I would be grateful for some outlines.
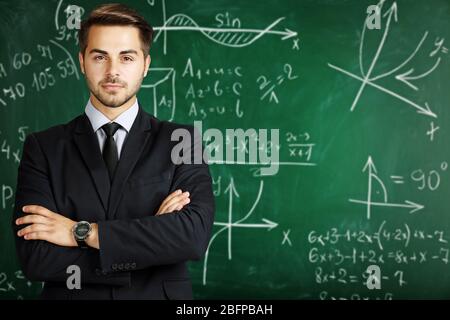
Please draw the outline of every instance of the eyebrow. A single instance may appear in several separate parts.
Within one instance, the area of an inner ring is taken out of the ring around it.
[[[120,54],[133,54],[138,55],[138,52],[135,50],[130,49],[130,50],[121,51]]]
[[[108,52],[106,51],[94,48],[90,50],[89,54],[96,53],[105,54],[103,55],[108,55]],[[133,54],[138,55],[138,52],[136,50],[130,49],[129,50],[125,50],[120,52],[119,54],[121,55],[126,54]]]

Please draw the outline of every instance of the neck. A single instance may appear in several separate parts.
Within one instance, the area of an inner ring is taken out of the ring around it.
[[[110,120],[112,121],[133,106],[136,101],[136,96],[132,97],[129,101],[119,107],[113,108],[106,106],[99,101],[96,97],[91,94],[90,96],[90,100],[93,106]]]

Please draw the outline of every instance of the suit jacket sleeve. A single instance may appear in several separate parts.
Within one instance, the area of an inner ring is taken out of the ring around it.
[[[179,263],[191,260],[198,260],[202,258],[207,248],[214,219],[215,206],[211,178],[208,166],[203,160],[200,164],[180,164],[176,165],[170,192],[179,189],[190,192],[190,203],[181,210],[161,215],[127,220],[110,220],[98,222],[99,228],[100,257],[102,268],[108,271],[120,271],[122,265],[132,264],[134,269],[142,269],[152,266]],[[201,140],[188,145],[188,151],[192,156],[194,150],[202,147]]]
[[[52,211],[58,213],[53,196],[49,178],[48,166],[44,155],[35,136],[30,133],[24,142],[23,155],[19,167],[12,226],[14,234],[17,254],[23,271],[26,277],[33,281],[66,281],[69,276],[66,272],[68,265],[78,265],[81,270],[81,283],[91,283],[125,285],[129,283],[129,274],[124,274],[120,276],[101,273],[99,262],[99,254],[97,250],[93,249],[84,250],[76,247],[63,247],[41,240],[25,240],[17,235],[17,231],[25,226],[15,224],[16,219],[25,215],[22,210],[23,205],[35,204],[43,206]]]

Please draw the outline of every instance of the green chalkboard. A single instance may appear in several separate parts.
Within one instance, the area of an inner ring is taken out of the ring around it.
[[[367,0],[319,0],[235,1],[144,0],[127,2],[141,13],[155,27],[155,40],[151,49],[152,65],[138,96],[145,110],[164,120],[201,125],[203,131],[214,127],[225,133],[227,129],[278,129],[279,139],[266,142],[252,135],[259,149],[278,153],[277,174],[263,174],[264,163],[258,161],[211,161],[217,207],[215,226],[205,259],[190,264],[195,298],[357,299],[450,298],[449,250],[450,232],[449,128],[450,118],[450,68],[448,51],[450,36],[450,2],[446,0],[425,1],[387,0],[383,2],[379,17],[380,26],[366,24],[368,7],[378,3]],[[70,120],[83,112],[89,94],[78,66],[76,32],[67,25],[67,0],[42,1],[0,1],[0,202],[0,298],[29,299],[38,295],[42,285],[25,280],[17,263],[10,224],[18,167],[25,135]],[[371,264],[379,267],[379,288],[369,289],[366,271]],[[74,0],[69,3],[82,7],[83,16],[101,1]],[[235,148],[245,150],[247,143]]]

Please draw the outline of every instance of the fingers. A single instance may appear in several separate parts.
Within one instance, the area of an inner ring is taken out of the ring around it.
[[[50,219],[41,215],[35,215],[31,214],[33,215],[27,215],[20,218],[16,219],[16,224],[18,225],[27,224],[31,224],[35,223],[40,224],[48,224],[52,221]]]
[[[178,200],[179,201],[174,202],[167,206],[167,207],[164,212],[171,212],[176,210],[180,210],[191,201],[187,194],[186,197]]]
[[[36,205],[27,205],[22,208],[23,212],[27,213],[27,214],[15,220],[17,225],[27,225],[17,232],[18,237],[22,237],[26,240],[43,240],[61,246],[75,246],[76,244],[72,234],[71,229],[75,222],[57,213],[51,211],[42,206]]]
[[[184,192],[182,193],[177,195],[171,198],[165,205],[166,209],[171,208],[178,207],[178,205],[182,204],[185,200],[189,198],[189,192]]]
[[[23,212],[27,213],[36,214],[50,218],[53,214],[53,212],[42,206],[36,205],[27,205],[22,208]]]
[[[43,240],[47,239],[52,227],[52,221],[53,213],[49,210],[44,207],[37,205],[27,205],[22,208],[23,212],[30,213],[20,218],[16,219],[16,224],[19,225],[29,224],[29,225],[19,230],[16,234],[20,237],[24,237],[24,239],[39,239]]]
[[[47,232],[51,231],[51,227],[50,225],[42,224],[32,224],[18,231],[17,235],[20,236],[24,236],[25,239],[28,239],[28,235],[31,233]]]
[[[159,208],[157,215],[171,212],[175,210],[181,210],[183,206],[189,203],[190,201],[187,194],[183,194],[178,198],[176,198],[172,199],[169,203],[167,203]]]
[[[181,190],[177,190],[166,198],[161,205],[156,215],[171,212],[175,210],[180,210],[186,205],[190,202],[189,196],[189,192],[186,192],[182,193]]]
[[[50,233],[48,232],[43,231],[39,231],[37,232],[32,232],[25,235],[24,238],[27,240],[42,240],[49,241],[50,239]]]
[[[182,194],[182,191],[183,190],[179,189],[173,192],[162,201],[164,202],[161,203],[159,211],[163,210],[161,209],[166,209],[169,202],[178,196]]]
[[[182,194],[182,190],[180,189],[179,189],[175,191],[170,194],[164,199],[160,206],[161,207],[165,206],[167,203],[167,202],[171,200],[175,197],[181,194]]]

